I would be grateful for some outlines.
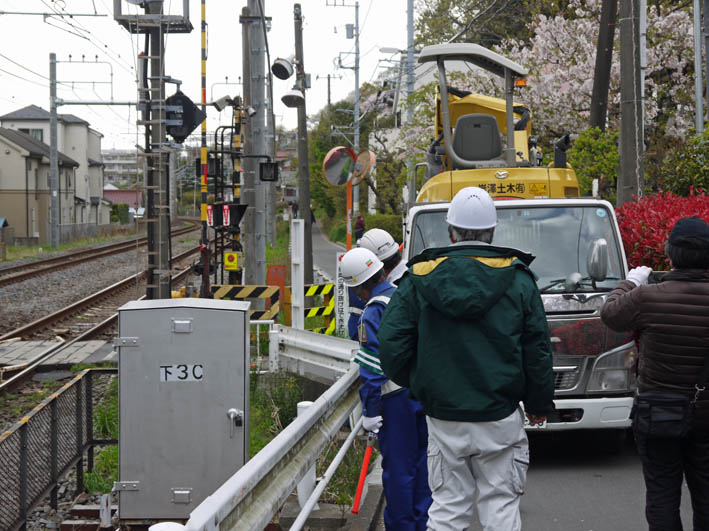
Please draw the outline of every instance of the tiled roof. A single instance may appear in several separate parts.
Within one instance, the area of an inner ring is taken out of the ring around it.
[[[2,116],[0,116],[0,120],[32,121],[49,120],[51,116],[51,113],[38,106],[34,105],[30,105]],[[88,122],[72,114],[58,114],[58,120],[66,123],[89,124]]]
[[[50,146],[37,140],[32,136],[22,132],[6,128],[0,127],[0,135],[8,140],[24,149],[34,156],[43,156],[49,158],[50,154]],[[59,165],[62,166],[79,167],[79,163],[60,152],[57,152]]]

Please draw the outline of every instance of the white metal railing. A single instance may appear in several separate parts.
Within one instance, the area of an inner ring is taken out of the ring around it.
[[[263,529],[270,521],[348,419],[354,428],[329,467],[308,498],[292,527],[293,531],[301,529],[324,489],[352,443],[362,423],[359,411],[359,367],[351,362],[352,351],[359,346],[353,341],[269,323],[269,370],[285,369],[319,381],[333,383],[304,413],[300,415],[218,489],[191,512],[189,520],[183,525],[171,522],[164,522],[150,527],[151,531],[202,531]]]

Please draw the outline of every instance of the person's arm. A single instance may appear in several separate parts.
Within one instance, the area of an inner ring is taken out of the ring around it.
[[[364,417],[375,417],[380,415],[381,387],[389,378],[382,373],[379,361],[379,351],[378,330],[384,307],[380,304],[372,304],[366,308],[361,318],[359,339],[360,343],[360,349],[355,358],[360,365],[360,396],[362,401],[363,413]]]
[[[418,331],[418,307],[414,285],[410,278],[404,277],[391,299],[383,316],[378,335],[380,360],[382,369],[394,382],[403,387],[409,387],[410,367],[417,355]]]
[[[530,277],[528,281],[531,287],[527,291],[527,296],[523,298],[523,304],[524,326],[521,338],[523,354],[523,368],[526,382],[523,400],[525,410],[532,423],[545,420],[546,415],[554,410],[554,387],[553,364],[549,329],[541,297],[534,281]]]
[[[652,270],[644,265],[630,270],[626,280],[619,282],[615,289],[613,289],[607,298],[601,310],[601,318],[604,324],[615,331],[624,331],[637,329],[641,326],[640,301],[643,291],[635,288],[647,284],[649,275]]]

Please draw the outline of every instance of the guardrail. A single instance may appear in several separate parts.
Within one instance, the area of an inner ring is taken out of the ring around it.
[[[274,324],[269,333],[269,370],[285,369],[319,381],[334,383],[304,413],[300,415],[216,491],[193,510],[186,524],[168,523],[157,524],[150,529],[186,531],[246,530],[263,529],[270,521],[348,419],[354,428],[331,466],[310,495],[294,525],[298,529],[302,526],[318,498],[361,426],[361,419],[355,411],[359,404],[359,367],[351,362],[352,351],[358,347],[356,342]]]

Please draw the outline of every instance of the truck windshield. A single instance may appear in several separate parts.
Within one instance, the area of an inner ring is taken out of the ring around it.
[[[498,221],[492,245],[521,249],[536,256],[530,267],[539,278],[538,285],[543,288],[553,284],[546,292],[557,292],[565,290],[563,281],[570,273],[579,272],[585,279],[588,275],[586,264],[587,255],[595,239],[603,238],[607,241],[609,260],[606,281],[596,283],[596,289],[606,290],[614,287],[621,277],[622,265],[619,253],[619,245],[609,213],[605,207],[592,206],[547,207],[497,207]],[[450,245],[445,218],[446,210],[433,211],[423,211],[414,216],[411,258],[426,248]],[[583,282],[577,291],[593,291],[590,282]]]

